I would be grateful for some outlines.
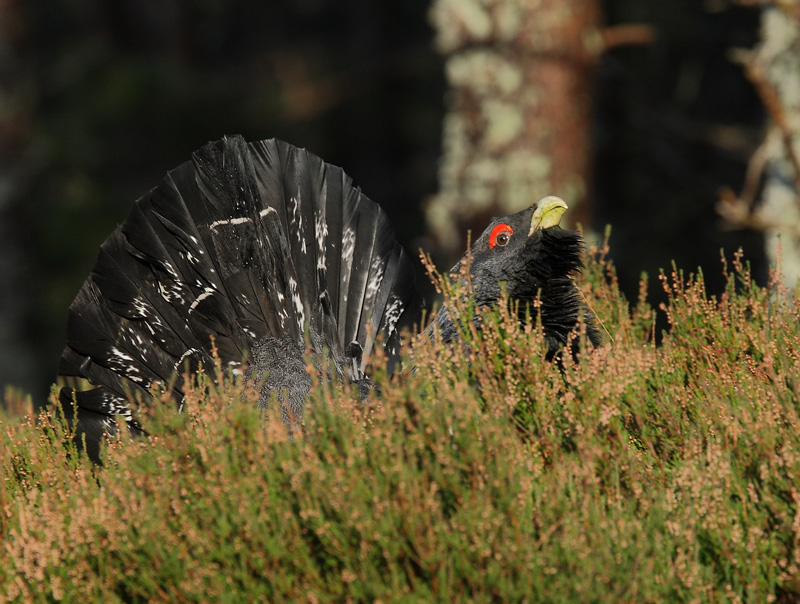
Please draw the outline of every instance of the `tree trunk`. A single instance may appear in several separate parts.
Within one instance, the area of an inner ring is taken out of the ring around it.
[[[761,218],[769,227],[765,229],[767,254],[773,264],[778,261],[779,246],[782,250],[782,267],[784,282],[791,290],[797,286],[800,275],[800,198],[798,194],[800,187],[800,100],[800,21],[797,14],[791,15],[787,10],[777,5],[763,9],[761,28],[762,41],[756,51],[755,62],[751,64],[749,71],[773,119],[773,131],[766,142],[767,160],[762,205],[760,210]]]

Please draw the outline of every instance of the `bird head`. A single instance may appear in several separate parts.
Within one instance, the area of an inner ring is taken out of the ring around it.
[[[578,232],[565,230],[558,226],[567,206],[563,200],[554,196],[548,196],[524,210],[506,217],[494,218],[486,229],[475,242],[466,256],[454,267],[453,272],[460,271],[463,262],[468,260],[477,303],[483,306],[499,299],[503,287],[512,299],[531,300],[544,285],[553,279],[566,277],[573,271],[582,267],[583,242]]]

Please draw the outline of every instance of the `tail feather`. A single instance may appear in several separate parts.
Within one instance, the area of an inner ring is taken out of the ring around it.
[[[396,274],[392,280],[384,279],[388,293],[386,300],[382,305],[378,331],[384,338],[384,346],[388,359],[388,364],[387,368],[390,374],[393,372],[400,355],[400,334],[402,330],[407,329],[415,330],[419,328],[424,304],[419,291],[414,288],[404,287],[404,283],[413,282],[415,278],[414,269],[404,249],[398,243],[396,256],[397,260],[397,267]],[[416,309],[416,312],[408,312],[407,309]]]
[[[128,219],[101,245],[98,261],[71,306],[67,338],[59,373],[88,379],[97,388],[87,391],[63,390],[62,400],[76,398],[80,424],[82,412],[92,427],[83,431],[94,439],[104,418],[122,413],[133,420],[128,403],[132,395],[147,398],[147,390],[157,382],[168,383],[187,366],[211,365],[212,341],[223,363],[241,371],[247,362],[268,376],[265,392],[288,385],[294,398],[303,396],[304,364],[285,356],[302,350],[307,331],[317,353],[327,349],[344,376],[348,346],[355,341],[363,351],[361,371],[374,347],[376,333],[382,332],[385,349],[393,362],[398,356],[396,331],[402,320],[408,323],[419,320],[419,304],[411,266],[382,210],[359,191],[343,171],[305,151],[274,139],[248,144],[239,137],[228,137],[203,147],[137,202]],[[302,408],[302,400],[292,400],[293,409]],[[182,384],[177,378],[175,389],[180,396]]]
[[[322,242],[318,259],[317,269],[318,279],[326,284],[325,291],[333,318],[333,323],[337,329],[336,339],[344,341],[343,325],[340,318],[339,310],[342,305],[341,300],[342,285],[344,276],[343,271],[342,247],[344,239],[345,201],[345,192],[350,190],[351,186],[349,179],[343,171],[327,171],[325,182],[325,209],[318,214],[315,220],[315,235],[318,241]],[[333,199],[339,199],[343,201],[336,210],[335,204],[326,202]]]
[[[403,265],[402,258],[402,249],[396,242],[386,241],[385,246],[378,258],[380,262],[373,262],[369,282],[372,286],[368,290],[367,302],[364,306],[369,310],[362,317],[358,341],[365,341],[361,372],[365,370],[365,363],[372,353],[376,334],[383,331],[384,339],[391,334],[387,331],[386,312],[392,292],[391,287],[382,287],[385,283],[392,284],[401,276],[399,271]]]
[[[199,190],[199,195],[187,199],[191,202],[190,211],[195,218],[201,238],[209,249],[209,258],[222,281],[224,298],[232,302],[235,318],[269,324],[270,309],[278,309],[277,323],[281,331],[290,330],[296,337],[302,333],[302,323],[290,322],[285,302],[290,293],[292,280],[296,281],[295,270],[287,243],[285,230],[276,222],[277,214],[274,204],[279,205],[283,200],[281,190],[273,192],[278,198],[274,200],[260,194],[252,176],[254,168],[246,144],[241,138],[227,138],[198,150],[193,156]]]
[[[294,312],[294,326],[298,335],[303,333],[306,323],[311,323],[318,291],[315,267],[316,248],[313,237],[313,217],[315,197],[319,195],[320,188],[319,175],[321,160],[286,145],[279,144],[275,141],[264,141],[261,148],[262,154],[252,154],[256,174],[263,174],[275,171],[281,178],[276,181],[257,182],[260,194],[266,199],[283,201],[270,207],[275,210],[275,218],[280,221],[282,235],[286,248],[286,255],[292,258],[290,270],[285,274],[284,295]],[[275,259],[282,263],[284,256]]]
[[[344,312],[344,342],[348,343],[358,340],[359,327],[364,310],[365,296],[369,279],[369,272],[376,241],[378,214],[376,207],[371,207],[357,215],[357,222],[354,226],[355,235],[351,248],[345,249],[344,254],[348,254],[352,260],[348,290],[345,298],[341,301]]]
[[[59,394],[59,401],[64,411],[65,418],[71,422],[77,422],[75,438],[77,443],[86,445],[86,451],[90,458],[95,460],[99,459],[100,442],[105,434],[114,434],[116,430],[115,416],[120,415],[126,417],[128,430],[133,435],[140,435],[144,432],[135,420],[130,419],[125,415],[129,411],[123,398],[116,397],[104,389],[100,388],[82,392],[75,392],[70,388],[64,387]],[[80,421],[74,416],[77,404]]]

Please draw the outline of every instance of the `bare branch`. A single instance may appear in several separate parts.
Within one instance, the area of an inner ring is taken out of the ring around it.
[[[656,35],[656,31],[654,27],[646,24],[622,24],[605,27],[600,30],[603,43],[603,50],[606,51],[620,46],[641,45],[646,45],[652,43]]]
[[[757,61],[751,59],[743,62],[746,74],[755,87],[766,108],[782,136],[787,156],[792,164],[795,174],[795,189],[800,194],[800,159],[795,148],[794,141],[795,133],[789,124],[780,98],[775,88],[769,80]]]

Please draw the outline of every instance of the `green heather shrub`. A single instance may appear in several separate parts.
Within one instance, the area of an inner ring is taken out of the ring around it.
[[[448,283],[438,283],[461,315],[465,348],[450,350],[419,337],[402,375],[387,380],[377,359],[372,372],[378,389],[366,404],[345,384],[316,384],[307,403],[303,429],[290,436],[276,411],[265,417],[256,408],[257,394],[233,376],[217,384],[202,374],[188,391],[182,414],[169,403],[142,418],[152,436],[146,440],[115,439],[106,449],[104,467],[94,467],[74,450],[69,429],[57,413],[4,418],[0,433],[3,485],[0,489],[0,601],[195,602],[792,602],[800,598],[800,461],[798,404],[800,339],[800,302],[774,278],[765,289],[754,284],[739,255],[725,273],[729,284],[719,298],[707,295],[701,275],[687,277],[675,270],[662,276],[669,330],[655,346],[655,313],[642,294],[632,308],[621,295],[605,249],[594,250],[579,285],[606,333],[602,347],[548,363],[537,323],[521,327],[507,308],[481,313],[482,332],[468,319],[476,313]]]

